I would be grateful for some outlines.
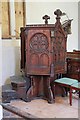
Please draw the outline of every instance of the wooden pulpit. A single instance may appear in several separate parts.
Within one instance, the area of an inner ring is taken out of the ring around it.
[[[44,24],[27,25],[24,27],[19,28],[21,29],[20,38],[21,36],[21,68],[24,72],[26,76],[28,76],[31,80],[31,86],[27,92],[26,95],[26,99],[33,99],[36,97],[43,97],[47,99],[49,103],[53,103],[54,99],[54,94],[53,96],[52,91],[50,85],[51,80],[54,80],[55,76],[56,75],[61,73],[61,74],[66,72],[66,51],[67,35],[68,33],[66,29],[68,26],[69,21],[66,26],[66,24],[62,25],[60,21],[60,17],[62,13],[58,8],[54,13],[56,16],[56,23],[54,24],[48,24],[48,19],[50,19],[51,18],[47,15],[43,16],[44,21],[45,19],[45,24]]]

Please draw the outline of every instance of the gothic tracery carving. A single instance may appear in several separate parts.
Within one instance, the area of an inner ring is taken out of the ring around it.
[[[44,34],[40,33],[37,33],[31,38],[30,43],[30,50],[40,53],[46,51],[47,51],[48,47],[48,40],[46,36]]]

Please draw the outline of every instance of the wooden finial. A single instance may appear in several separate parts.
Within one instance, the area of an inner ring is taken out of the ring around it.
[[[49,19],[51,18],[47,15],[46,15],[41,18],[45,19],[45,24],[48,24],[48,19]]]
[[[60,17],[62,14],[61,10],[59,9],[58,9],[53,13],[57,16],[56,19],[60,19]]]

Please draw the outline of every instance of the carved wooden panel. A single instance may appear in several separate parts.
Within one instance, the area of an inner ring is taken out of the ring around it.
[[[66,39],[65,35],[62,30],[58,27],[59,28],[56,28],[55,32],[55,36],[53,40],[53,55],[54,61],[53,59],[54,63],[55,73],[59,73],[61,71],[65,71],[65,66],[66,68],[65,64],[66,50]]]
[[[38,33],[33,36],[32,37],[30,41],[30,47],[32,51],[40,53],[46,51],[47,51],[48,45],[48,41],[47,37],[43,34],[42,33]]]
[[[50,51],[49,53],[50,49],[50,34],[49,30],[44,30],[44,33],[43,30],[31,30],[28,32],[27,41],[27,45],[26,43],[27,49],[27,54],[26,52],[27,57],[26,58],[28,63],[27,66],[27,71],[30,75],[30,73],[35,74],[39,74],[39,75],[44,73],[45,74],[50,74],[50,66],[51,62]]]

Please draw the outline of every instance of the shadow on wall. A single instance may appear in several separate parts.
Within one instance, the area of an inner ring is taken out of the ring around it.
[[[14,53],[15,55],[15,75],[20,75],[21,74],[20,70],[20,66],[21,56],[20,51],[20,47],[15,47]]]
[[[20,72],[20,47],[18,46],[3,46],[2,53],[2,84],[5,84],[6,82],[6,84],[10,82],[9,77],[11,76],[18,75],[22,74]]]
[[[14,73],[13,73],[7,78],[6,79],[5,84],[9,84],[11,82],[9,77],[15,75],[20,75],[21,74],[20,71],[20,48],[19,47],[15,47],[14,50],[13,54],[14,52],[14,59],[15,60],[11,61],[13,65],[12,66],[14,65],[14,68],[10,68],[15,70],[14,71]],[[10,65],[10,64],[9,63],[9,65]],[[11,69],[9,69],[9,70],[10,70]],[[8,72],[8,74],[9,74],[9,73]],[[12,71],[13,71],[13,70],[12,70]]]
[[[10,84],[11,83],[10,78],[7,78],[5,82],[5,84]]]

